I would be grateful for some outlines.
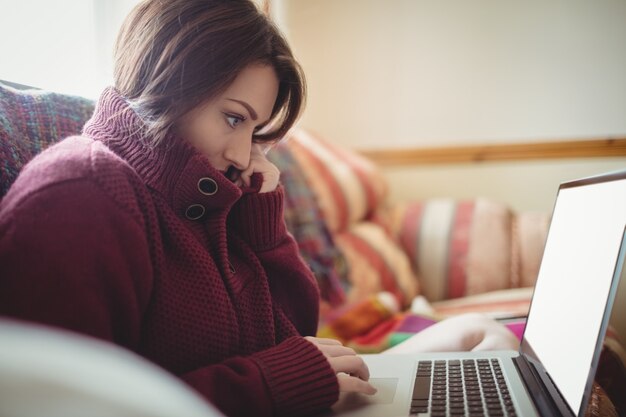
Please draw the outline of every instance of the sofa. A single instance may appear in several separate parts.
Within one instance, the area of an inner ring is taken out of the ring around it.
[[[357,154],[309,131],[298,129],[269,152],[269,157],[281,170],[288,198],[286,216],[287,225],[300,244],[301,252],[309,264],[331,266],[314,271],[320,283],[325,312],[344,303],[355,303],[378,291],[392,292],[401,309],[407,308],[420,294],[439,315],[458,314],[462,303],[469,310],[481,310],[502,316],[526,313],[530,292],[526,290],[514,291],[522,304],[505,306],[504,301],[512,298],[498,291],[533,287],[538,270],[549,220],[547,213],[515,213],[503,204],[483,199],[459,201],[441,199],[390,204],[386,198],[388,185],[383,174],[373,163]],[[307,237],[318,239],[314,247],[301,236],[303,225],[307,227]],[[488,305],[490,299],[502,301],[501,305]],[[478,300],[475,295],[498,292]]]
[[[479,198],[462,201],[443,199],[391,203],[388,198],[388,184],[380,169],[361,155],[309,130],[295,129],[290,135],[270,150],[267,157],[281,170],[281,181],[285,189],[285,219],[288,228],[298,243],[301,256],[314,273],[321,291],[319,335],[337,338],[360,352],[382,352],[399,344],[412,335],[444,318],[470,312],[485,314],[506,324],[517,336],[521,336],[541,258],[549,220],[549,213],[517,213],[502,203]],[[80,133],[84,123],[92,114],[94,102],[84,98],[33,89],[19,90],[0,83],[0,199],[6,193],[22,166],[43,149],[62,138]],[[595,405],[605,410],[626,409],[624,390],[626,355],[612,332],[603,355],[604,373],[596,386]]]

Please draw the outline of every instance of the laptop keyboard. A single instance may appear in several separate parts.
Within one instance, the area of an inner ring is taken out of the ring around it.
[[[412,416],[424,414],[434,417],[461,416],[517,416],[511,396],[498,359],[467,359],[465,360],[449,360],[419,361],[410,410]]]

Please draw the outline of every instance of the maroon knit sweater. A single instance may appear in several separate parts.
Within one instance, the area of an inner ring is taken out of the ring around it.
[[[251,188],[243,190],[235,186],[190,145],[172,135],[165,146],[152,147],[141,134],[143,123],[114,88],[107,88],[100,97],[92,119],[84,126],[83,135],[66,139],[38,155],[24,169],[0,205],[0,314],[56,325],[111,341],[137,352],[179,376],[229,416],[301,415],[328,407],[339,398],[336,376],[320,350],[300,336],[316,334],[319,292],[312,275],[299,256],[295,242],[287,232],[282,216],[283,188],[269,193],[257,194],[261,179],[257,175]]]

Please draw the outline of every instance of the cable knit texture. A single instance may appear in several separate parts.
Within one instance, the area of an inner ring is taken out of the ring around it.
[[[163,144],[154,147],[143,134],[144,124],[113,87],[102,93],[92,117],[85,125],[82,136],[70,137],[40,154],[26,166],[0,205],[0,314],[61,326],[123,345],[178,375],[229,416],[305,415],[324,409],[339,398],[336,376],[322,353],[301,336],[316,334],[319,290],[310,271],[299,256],[295,242],[287,232],[283,219],[283,190],[258,194],[262,178],[255,174],[249,188],[239,189],[187,143],[171,134]]]

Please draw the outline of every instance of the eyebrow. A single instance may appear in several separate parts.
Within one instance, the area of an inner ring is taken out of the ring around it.
[[[252,120],[256,121],[258,118],[258,116],[255,110],[249,104],[244,101],[239,100],[230,98],[226,99],[237,103],[241,105],[246,108],[252,119]]]

